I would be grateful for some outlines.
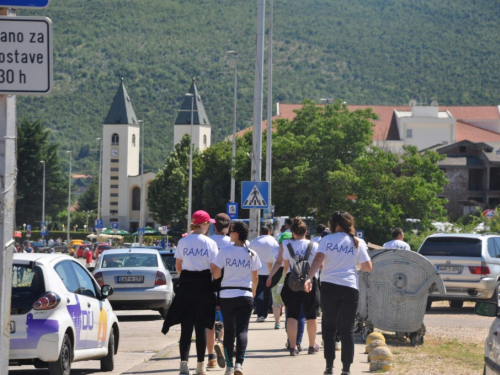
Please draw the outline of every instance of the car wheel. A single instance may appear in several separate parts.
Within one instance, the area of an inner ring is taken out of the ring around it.
[[[70,375],[71,369],[71,356],[72,358],[71,342],[68,335],[65,333],[63,340],[58,360],[55,362],[48,362],[49,375]]]
[[[432,300],[431,300],[428,298],[426,305],[426,311],[430,311],[432,306]]]
[[[167,313],[168,315],[168,311],[169,309],[167,308],[160,308],[159,312],[163,319],[166,319]]]
[[[497,304],[498,305],[500,305],[500,283],[497,283],[495,286],[494,292],[492,297],[491,297],[490,301]]]
[[[452,308],[462,308],[464,302],[459,300],[452,300],[450,301],[449,302],[449,306]]]
[[[108,355],[100,360],[100,365],[101,371],[113,371],[114,369],[114,354],[115,350],[114,339],[114,334],[112,328],[111,330],[108,343]]]

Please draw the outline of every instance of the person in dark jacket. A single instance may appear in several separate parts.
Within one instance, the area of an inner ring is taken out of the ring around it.
[[[215,296],[213,291],[211,265],[218,253],[218,248],[216,242],[205,235],[212,220],[207,212],[200,210],[192,214],[191,228],[193,232],[180,240],[175,254],[176,262],[176,269],[179,276],[179,284],[175,291],[175,296],[164,322],[162,331],[165,335],[173,325],[181,324],[181,336],[179,344],[181,361],[180,368],[180,375],[191,375],[188,363],[192,335],[194,326],[196,335],[197,365],[195,375],[206,375],[205,365],[206,335],[205,330],[213,328],[215,321]]]

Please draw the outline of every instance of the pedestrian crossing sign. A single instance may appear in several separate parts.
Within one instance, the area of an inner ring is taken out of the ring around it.
[[[269,194],[269,183],[264,181],[265,182],[249,181],[242,182],[242,187],[241,192],[242,202],[241,207],[244,209],[261,209],[268,208]]]

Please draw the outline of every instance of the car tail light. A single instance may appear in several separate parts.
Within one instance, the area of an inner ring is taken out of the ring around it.
[[[94,276],[95,279],[100,287],[102,288],[104,284],[102,272],[97,272]]]
[[[163,272],[159,271],[156,272],[155,286],[166,285],[166,278]]]
[[[471,274],[480,275],[490,275],[490,271],[489,267],[485,266],[479,266],[481,267],[475,266],[470,266],[468,267]]]
[[[34,302],[33,307],[34,310],[49,310],[53,309],[59,305],[60,301],[60,297],[56,294],[52,292],[48,292],[45,294],[36,301]]]

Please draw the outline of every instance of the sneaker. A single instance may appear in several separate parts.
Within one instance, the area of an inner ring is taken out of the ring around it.
[[[303,350],[300,343],[298,343],[297,345],[297,349],[299,352],[303,352],[301,351]]]
[[[333,375],[333,367],[327,367],[324,372],[324,375]]]
[[[236,363],[235,366],[234,371],[234,375],[243,375],[242,364],[238,363]]]
[[[206,375],[205,363],[203,362],[197,362],[197,366],[195,374],[198,375]]]
[[[256,322],[265,322],[266,318],[262,316],[263,317],[258,317],[256,320]]]
[[[297,356],[299,355],[299,351],[297,347],[296,348],[290,349],[290,356]]]
[[[342,371],[341,375],[350,375],[350,372],[348,372]]]
[[[280,328],[280,323],[278,322],[276,322],[274,328],[275,329],[280,329],[281,327]]]
[[[225,375],[232,375],[236,372],[234,372],[234,368],[232,367],[227,367],[225,373]]]
[[[180,366],[180,370],[179,375],[191,375],[191,373],[189,369],[188,362],[189,361],[181,361]]]
[[[217,368],[217,359],[213,358],[215,359],[208,359],[207,369],[213,369]]]
[[[336,340],[335,345],[335,351],[340,351],[341,349],[341,342],[337,342]]]
[[[317,354],[315,353],[319,352],[319,347],[316,343],[314,346],[314,347],[309,346],[308,350],[308,354]]]
[[[217,358],[217,363],[219,367],[224,368],[226,364],[225,361],[224,351],[223,344],[219,342],[217,342],[214,346]]]

